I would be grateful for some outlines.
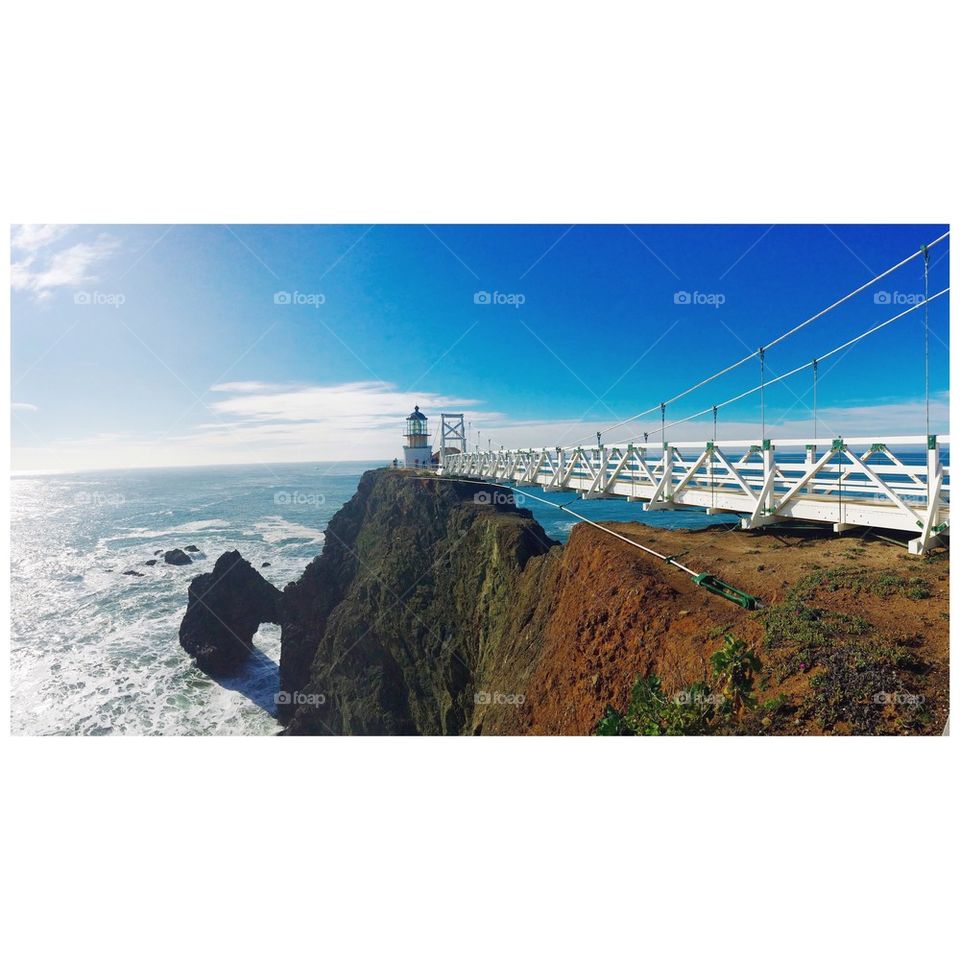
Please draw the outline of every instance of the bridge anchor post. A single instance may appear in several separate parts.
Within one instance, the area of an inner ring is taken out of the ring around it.
[[[938,439],[936,435],[929,435],[927,439],[927,511],[923,522],[920,536],[908,543],[908,551],[914,555],[922,555],[929,547],[945,545],[948,524],[939,522],[942,496],[943,473]]]

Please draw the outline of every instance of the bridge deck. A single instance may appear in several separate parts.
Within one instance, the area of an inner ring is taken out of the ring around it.
[[[739,441],[665,444],[658,458],[650,461],[643,447],[498,451],[446,455],[440,471],[445,475],[485,479],[511,484],[540,486],[547,491],[576,491],[586,499],[618,497],[643,502],[645,510],[692,508],[743,515],[742,526],[752,528],[791,518],[848,526],[860,526],[917,533],[909,548],[918,554],[949,531],[949,473],[941,447],[949,445],[949,438],[897,437],[830,441],[779,440],[754,443]]]

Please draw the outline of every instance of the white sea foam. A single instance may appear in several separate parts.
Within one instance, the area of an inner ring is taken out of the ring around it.
[[[292,522],[278,516],[267,516],[261,521],[254,524],[251,533],[258,535],[268,544],[278,544],[290,541],[305,541],[311,544],[322,544],[324,537],[323,531],[301,524]]]
[[[168,538],[188,534],[193,534],[213,530],[226,530],[231,526],[225,519],[208,519],[188,522],[164,529],[155,529],[140,527],[132,527],[124,530],[122,534],[107,538],[106,542],[131,538],[148,539]]]

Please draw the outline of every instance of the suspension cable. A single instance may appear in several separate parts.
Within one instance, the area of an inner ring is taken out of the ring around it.
[[[930,436],[930,404],[929,381],[929,314],[928,305],[929,283],[929,248],[925,245],[921,247],[923,253],[924,263],[924,374],[925,397],[926,436]]]
[[[679,562],[678,557],[684,555],[667,555],[660,553],[569,509],[568,505],[555,503],[525,491],[520,495],[558,509],[599,530],[622,541],[683,571],[692,578],[695,585],[747,609],[753,610],[762,605],[758,598],[723,581],[718,577],[706,572],[699,573]],[[470,483],[503,488],[515,493],[515,489],[508,484],[492,481],[470,480],[458,478],[432,477],[428,479],[456,483]],[[408,477],[412,480],[422,480],[428,478],[416,477]]]
[[[817,395],[818,373],[818,359],[812,360],[813,378],[813,433],[814,445],[816,445],[818,424],[817,423]]]
[[[770,386],[787,378],[803,370],[808,369],[815,363],[820,363],[839,352],[851,346],[908,314],[935,300],[949,292],[951,287],[947,287],[925,300],[910,307],[901,313],[867,330],[843,344],[837,346],[813,361],[803,364],[784,374],[767,381],[766,386]],[[720,408],[729,405],[755,393],[762,388],[756,386],[715,405]],[[696,419],[710,412],[713,407],[708,407],[703,410],[684,418],[666,424],[664,429]]]
[[[919,250],[873,278],[820,311],[764,345],[761,349],[768,350],[772,348],[877,282],[922,254]],[[624,419],[603,429],[603,434],[655,412],[658,408],[679,400],[703,386],[733,370],[757,356],[759,351],[756,350],[661,403],[630,417]],[[925,246],[927,250],[949,237],[950,231],[946,232]],[[564,449],[574,449],[592,437],[587,436]]]
[[[714,468],[715,452],[717,437],[717,409],[714,405],[713,412],[713,448],[710,452],[710,469],[711,505],[714,509],[716,505],[716,490],[714,474]]]
[[[555,503],[524,490],[519,496],[529,498],[560,510],[622,541],[681,569],[692,577],[696,577],[697,573],[679,562],[673,557],[660,553],[569,509],[568,505]],[[455,483],[467,483],[498,487],[515,492],[515,488],[508,484],[491,481],[436,477],[407,477],[412,480],[436,480]]]
[[[760,383],[759,387],[760,391],[761,432],[761,439],[765,439],[765,418],[764,395],[764,348],[759,348],[760,370]]]

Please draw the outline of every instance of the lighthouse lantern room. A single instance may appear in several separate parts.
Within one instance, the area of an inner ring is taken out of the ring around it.
[[[406,419],[404,439],[404,464],[407,468],[430,467],[432,459],[432,450],[429,441],[427,418],[416,405],[414,411]]]

